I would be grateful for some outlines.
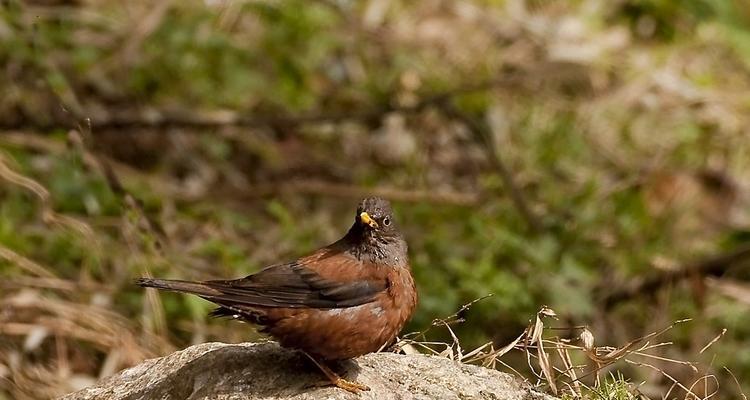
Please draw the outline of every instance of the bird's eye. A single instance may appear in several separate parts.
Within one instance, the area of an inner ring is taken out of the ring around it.
[[[391,222],[389,218],[390,217],[385,217],[382,221],[383,225],[386,226],[390,226]]]

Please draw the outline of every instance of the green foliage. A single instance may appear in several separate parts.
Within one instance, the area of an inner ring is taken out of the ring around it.
[[[678,35],[686,34],[700,21],[709,19],[715,16],[717,12],[728,9],[731,5],[732,1],[717,1],[693,0],[677,2],[669,0],[634,0],[623,3],[622,15],[630,20],[634,30],[638,30],[638,23],[644,24],[644,20],[648,18],[654,26],[653,31],[654,36],[664,39],[673,39]]]
[[[638,396],[632,393],[630,389],[630,385],[620,372],[614,373],[604,379],[601,384],[596,388],[592,389],[593,394],[592,398],[598,400],[634,400],[638,399]]]
[[[564,394],[561,398],[564,400],[573,400],[581,398],[585,400],[638,400],[642,398],[631,389],[631,384],[623,377],[621,373],[617,372],[606,376],[599,384],[594,387],[582,390],[581,396],[574,396],[570,394]]]
[[[207,9],[198,12],[193,8],[173,8],[167,15],[157,31],[149,37],[130,77],[130,82],[135,95],[166,99],[179,98],[193,103],[245,109],[261,101],[272,107],[295,109],[309,108],[317,101],[318,93],[314,83],[339,44],[335,37],[326,33],[324,28],[336,23],[336,15],[328,8],[319,4],[307,4],[303,2],[290,2],[283,6],[267,3],[245,3],[239,11],[243,16],[242,23],[257,24],[258,36],[235,38],[229,29],[213,29],[215,25],[222,23],[219,15]],[[313,34],[317,35],[315,41],[306,40]]]

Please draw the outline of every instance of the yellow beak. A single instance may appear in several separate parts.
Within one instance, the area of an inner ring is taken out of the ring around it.
[[[375,220],[371,218],[367,212],[362,212],[359,216],[362,223],[366,224],[373,228],[378,228],[378,224]]]

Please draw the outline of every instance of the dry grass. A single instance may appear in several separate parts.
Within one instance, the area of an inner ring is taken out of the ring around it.
[[[606,380],[606,376],[614,377],[618,367],[627,364],[656,372],[671,383],[660,399],[706,400],[712,398],[723,398],[715,371],[696,362],[671,358],[663,355],[666,347],[673,345],[671,341],[660,341],[678,324],[692,323],[692,320],[680,320],[662,329],[633,340],[619,347],[601,345],[595,347],[596,337],[585,327],[545,327],[544,320],[556,318],[556,313],[548,307],[543,307],[523,333],[510,343],[496,349],[494,343],[490,342],[470,350],[463,349],[451,326],[464,322],[460,315],[482,298],[465,305],[459,312],[444,319],[435,320],[430,328],[424,331],[408,334],[393,346],[392,350],[409,353],[424,352],[461,362],[481,365],[485,367],[505,369],[538,388],[567,399],[615,399],[647,399],[638,385],[627,383],[617,371],[618,379]],[[511,351],[522,353],[527,361],[527,370],[522,372],[503,361],[503,357]],[[692,380],[684,383],[673,377],[661,366],[665,364],[677,365],[693,375]],[[433,327],[444,327],[453,339],[452,343],[427,341],[426,337]],[[624,391],[616,392],[625,397],[609,397],[604,393],[612,390],[612,381],[621,383]],[[562,338],[548,333],[560,330],[577,331],[581,333],[571,338]],[[724,330],[700,350],[701,354],[717,343],[726,332]],[[725,366],[724,371],[737,380]]]
[[[15,398],[51,398],[73,391],[120,370],[174,349],[166,339],[141,330],[137,325],[112,309],[112,294],[117,288],[87,279],[73,280],[60,278],[53,268],[42,265],[3,246],[0,250],[0,257],[25,273],[1,283],[6,293],[0,301],[0,386]],[[80,236],[89,243],[94,259],[101,259],[101,247],[93,229],[81,220],[55,212],[51,207],[49,191],[36,181],[13,170],[5,159],[0,159],[0,178],[32,192],[40,201],[41,219],[51,230],[62,228]],[[92,371],[94,375],[82,375],[81,370]]]

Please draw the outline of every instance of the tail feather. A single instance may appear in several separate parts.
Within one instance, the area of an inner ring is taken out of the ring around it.
[[[202,283],[189,281],[179,280],[153,279],[151,278],[139,278],[134,283],[142,287],[147,287],[170,291],[189,293],[201,296],[214,296],[221,295],[221,292]]]
[[[246,321],[259,325],[266,325],[268,321],[267,317],[262,310],[254,308],[240,302],[228,301],[225,295],[220,291],[210,287],[207,283],[179,280],[175,280],[144,278],[138,278],[134,283],[142,287],[193,294],[218,304],[222,306],[209,313],[213,317],[229,317]]]

